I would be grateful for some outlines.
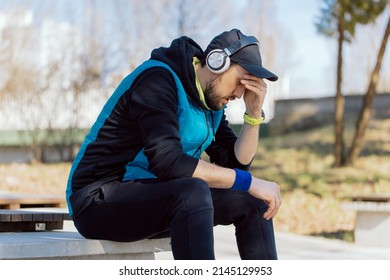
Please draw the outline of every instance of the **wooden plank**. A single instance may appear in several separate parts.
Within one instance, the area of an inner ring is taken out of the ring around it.
[[[42,213],[36,212],[38,213],[33,213],[32,215],[33,219],[31,220],[36,221],[44,221],[44,217],[43,219],[44,215]]]
[[[65,215],[69,215],[65,213],[53,213],[53,221],[56,221],[67,220],[65,217]]]
[[[11,222],[11,213],[6,213],[6,212],[2,214],[0,214],[0,222]]]
[[[63,228],[63,221],[70,218],[68,213],[60,212],[31,211],[21,210],[0,210],[0,232],[8,232],[31,231],[45,231]]]
[[[18,203],[12,203],[14,202],[7,204],[0,204],[0,208],[12,210],[19,209],[21,208],[21,205]]]
[[[70,220],[69,214],[64,212],[37,211],[17,210],[8,210],[0,209],[0,221],[5,222],[31,221],[59,221]]]
[[[18,194],[17,194],[0,194],[0,208],[12,210],[28,207],[63,207],[66,205],[66,201],[63,196],[43,195]]]
[[[366,194],[368,195],[363,195],[351,196],[352,201],[371,202],[390,202],[390,194]]]
[[[33,221],[33,214],[29,212],[23,212],[21,213],[22,217],[22,221]]]
[[[11,215],[11,221],[14,222],[19,222],[23,221],[23,217],[22,213],[13,213],[15,214]]]

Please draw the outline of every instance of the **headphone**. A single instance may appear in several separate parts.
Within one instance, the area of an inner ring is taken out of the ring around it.
[[[259,45],[258,41],[254,36],[249,36],[236,41],[229,46],[223,49],[217,49],[210,51],[206,58],[206,64],[208,68],[211,72],[216,74],[220,74],[226,71],[230,66],[230,56],[234,54],[244,48],[250,45]]]

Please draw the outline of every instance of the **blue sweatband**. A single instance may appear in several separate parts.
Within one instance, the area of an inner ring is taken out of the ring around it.
[[[250,173],[246,171],[241,170],[236,168],[234,168],[236,175],[234,183],[231,189],[234,190],[248,191],[250,187],[252,179],[252,177]]]

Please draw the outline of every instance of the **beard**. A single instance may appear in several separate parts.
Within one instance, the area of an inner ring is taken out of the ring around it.
[[[207,82],[206,87],[204,91],[205,100],[208,107],[213,110],[217,111],[222,109],[224,107],[222,103],[220,102],[220,98],[217,93],[215,89],[215,86],[214,81],[216,80],[212,80]]]

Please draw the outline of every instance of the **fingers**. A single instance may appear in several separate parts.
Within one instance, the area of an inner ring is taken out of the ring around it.
[[[273,200],[267,205],[269,206],[267,211],[264,213],[263,217],[267,220],[268,220],[274,217],[276,213],[274,215],[275,209],[275,201]]]
[[[268,220],[272,219],[276,215],[278,211],[281,206],[281,197],[280,188],[278,184],[276,183],[261,179],[252,176],[252,182],[251,186],[248,191],[252,195],[264,201],[268,206],[267,211],[263,214],[263,218]]]
[[[243,75],[244,79],[241,80],[241,83],[247,85],[251,85],[255,87],[267,87],[267,85],[263,78],[259,78],[252,75]]]
[[[249,91],[253,92],[257,95],[261,96],[265,95],[266,91],[266,85],[263,89],[261,86],[260,88],[258,84],[251,84],[247,83],[249,84],[245,84],[245,88]]]
[[[273,218],[277,213],[281,205],[281,199],[280,192],[278,192],[276,196],[267,203],[269,207],[268,208],[266,212],[264,213],[263,217],[267,220],[269,220]]]
[[[265,80],[252,76],[248,76],[254,78],[241,80],[241,82],[245,87],[248,90],[256,93],[257,94],[266,93],[267,85],[264,81]]]
[[[243,97],[246,105],[246,109],[248,114],[250,113],[254,116],[260,115],[263,104],[266,94],[267,90],[267,86],[264,80],[251,75],[244,75],[244,79],[240,81],[242,85],[243,84],[245,88],[245,92]]]
[[[277,213],[281,205],[281,199],[280,188],[278,184],[271,182],[269,182],[269,197],[267,202],[266,200],[267,205],[269,206],[267,210],[264,214],[263,217],[268,220],[273,218]]]

